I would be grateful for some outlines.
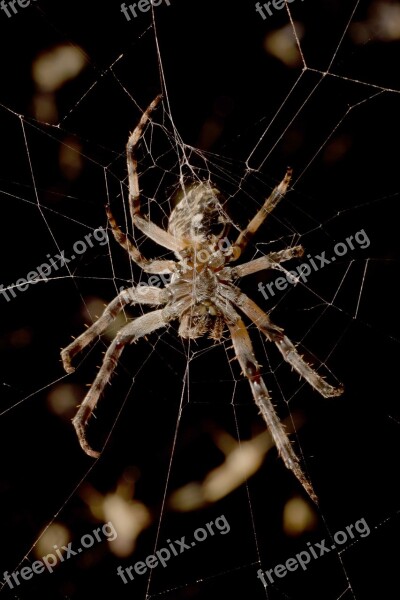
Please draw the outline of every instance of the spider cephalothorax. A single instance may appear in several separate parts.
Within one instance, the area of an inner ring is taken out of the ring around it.
[[[231,222],[223,208],[224,201],[218,189],[211,182],[195,182],[183,188],[180,199],[170,216],[167,232],[141,215],[136,153],[136,148],[144,129],[161,98],[157,96],[144,113],[127,143],[127,161],[129,184],[129,206],[133,225],[155,242],[175,253],[178,260],[148,260],[119,228],[108,206],[106,210],[110,225],[115,238],[128,253],[133,261],[148,273],[171,274],[171,281],[163,288],[148,286],[127,288],[111,301],[100,318],[62,351],[63,366],[68,373],[74,371],[71,361],[74,356],[101,334],[125,306],[139,304],[160,307],[129,322],[118,332],[108,349],[96,378],[83,401],[73,421],[82,449],[91,456],[96,457],[100,454],[93,450],[86,439],[86,426],[125,346],[176,320],[180,322],[179,333],[182,337],[192,339],[206,334],[217,340],[221,338],[224,328],[229,330],[235,352],[244,376],[249,382],[255,402],[263,417],[285,465],[293,472],[312,498],[317,501],[312,487],[304,473],[284,428],[278,418],[261,375],[248,332],[238,310],[242,313],[277,347],[285,361],[318,392],[325,397],[337,396],[342,393],[342,387],[332,387],[303,358],[281,328],[275,325],[264,311],[235,285],[237,279],[262,270],[280,268],[280,263],[302,255],[302,246],[291,247],[236,266],[228,266],[238,259],[257,230],[287,191],[291,178],[291,169],[287,170],[285,177],[275,188],[245,229],[230,243],[226,236]]]

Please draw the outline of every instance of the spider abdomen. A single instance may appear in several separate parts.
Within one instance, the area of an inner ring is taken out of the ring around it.
[[[179,239],[186,240],[189,248],[198,249],[205,244],[211,242],[215,243],[227,234],[230,223],[230,219],[222,207],[223,199],[219,190],[209,182],[194,182],[180,190],[177,196],[178,202],[170,216],[168,226],[168,233]]]

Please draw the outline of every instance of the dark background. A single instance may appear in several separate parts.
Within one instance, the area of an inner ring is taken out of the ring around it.
[[[200,481],[224,459],[212,436],[222,430],[246,441],[264,428],[237,364],[227,365],[227,342],[197,356],[191,363],[188,392],[185,384],[186,348],[177,338],[175,326],[126,350],[111,387],[107,388],[89,432],[92,443],[100,449],[126,397],[127,402],[99,462],[87,473],[93,461],[80,450],[70,421],[75,409],[70,404],[57,416],[50,396],[62,384],[75,384],[77,404],[95,373],[107,340],[81,355],[75,374],[65,377],[58,352],[90,322],[83,303],[94,297],[109,301],[120,285],[128,285],[130,269],[122,251],[112,242],[112,264],[105,246],[95,246],[61,275],[1,303],[0,371],[1,397],[1,574],[37,559],[27,551],[56,513],[75,541],[99,525],[83,499],[82,489],[90,485],[102,494],[113,493],[124,474],[135,472],[135,498],[149,507],[154,523],[140,535],[135,552],[124,561],[101,545],[57,568],[55,573],[36,576],[12,592],[2,589],[3,598],[81,599],[111,591],[116,598],[145,598],[146,577],[124,586],[114,573],[119,563],[129,565],[151,553],[161,514],[160,541],[179,538],[224,513],[231,526],[230,534],[211,540],[153,572],[149,595],[164,598],[216,598],[239,595],[254,598],[285,599],[396,597],[396,545],[398,530],[398,375],[399,341],[397,287],[399,93],[399,41],[386,39],[376,2],[360,2],[350,23],[370,21],[371,29],[361,44],[348,32],[329,66],[357,2],[293,0],[291,12],[305,32],[300,44],[308,67],[291,95],[284,101],[301,73],[302,63],[289,67],[264,49],[265,36],[289,23],[284,9],[263,22],[251,2],[172,1],[155,9],[158,41],[172,117],[184,143],[218,154],[198,163],[200,176],[205,163],[230,202],[235,221],[244,225],[291,163],[295,173],[293,190],[270,222],[263,227],[248,258],[270,250],[264,240],[277,240],[275,247],[301,242],[312,256],[364,228],[372,242],[368,250],[358,250],[315,276],[308,289],[300,285],[273,305],[260,298],[256,283],[273,280],[269,273],[244,280],[243,287],[297,341],[327,366],[346,389],[344,396],[326,401],[301,382],[271,349],[267,357],[260,335],[250,330],[279,414],[286,417],[289,397],[291,413],[301,413],[303,424],[295,437],[320,501],[315,528],[294,539],[281,530],[285,502],[304,491],[271,450],[257,474],[217,503],[186,514],[175,513],[162,504],[167,481],[167,495],[190,481]],[[9,18],[0,12],[2,66],[0,101],[1,145],[0,190],[2,222],[0,282],[7,286],[58,252],[55,242],[68,253],[74,243],[96,227],[106,226],[104,167],[110,182],[109,198],[123,215],[118,181],[125,179],[124,148],[128,134],[152,98],[164,89],[149,12],[127,23],[117,2],[39,2]],[[49,126],[34,119],[35,86],[30,71],[37,54],[61,43],[79,46],[85,53],[86,68],[52,95],[59,117]],[[304,548],[364,517],[372,534],[342,553],[313,562],[306,573],[293,572],[265,591],[256,576],[258,568],[271,569]],[[157,189],[163,207],[179,170],[164,178],[147,171],[141,181],[145,198]],[[60,166],[60,147],[78,141],[81,166],[76,176],[67,176]],[[248,166],[256,170],[241,182],[246,159],[270,124]],[[152,156],[161,156],[164,147],[161,134],[152,143]],[[210,347],[211,341],[201,340],[189,352]],[[143,245],[150,256],[161,252],[154,244]],[[217,175],[221,157],[226,157],[223,177]],[[174,440],[181,397],[184,408]],[[161,108],[155,118],[162,122],[166,114]],[[339,77],[320,75],[328,69]],[[152,163],[144,156],[143,170]]]

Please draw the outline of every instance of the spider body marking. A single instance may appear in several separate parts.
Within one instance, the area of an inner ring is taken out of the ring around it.
[[[312,499],[317,503],[317,498],[275,410],[255,357],[249,334],[239,312],[244,314],[270,342],[274,343],[285,361],[323,397],[339,396],[343,390],[342,386],[335,387],[326,382],[302,357],[282,329],[274,324],[263,310],[237,287],[235,282],[242,277],[267,269],[279,269],[281,263],[303,255],[302,246],[290,247],[235,266],[229,265],[238,259],[260,226],[288,191],[292,172],[289,168],[283,179],[273,190],[260,209],[233,243],[224,244],[231,222],[223,207],[223,196],[211,182],[195,182],[183,188],[180,200],[171,213],[166,231],[141,215],[136,148],[153,112],[162,99],[158,95],[143,114],[127,143],[127,163],[129,186],[129,208],[133,226],[158,244],[175,253],[177,260],[147,259],[118,226],[110,208],[106,207],[107,216],[115,239],[126,251],[132,260],[146,272],[159,274],[168,273],[172,275],[171,281],[165,288],[133,286],[123,291],[110,302],[101,317],[61,352],[64,369],[69,373],[73,372],[72,358],[100,336],[126,305],[144,304],[153,307],[152,311],[141,315],[121,328],[108,348],[96,377],[73,420],[81,447],[89,456],[98,457],[100,453],[92,449],[86,438],[86,426],[106,385],[109,381],[124,347],[179,319],[179,335],[190,340],[206,334],[218,341],[227,327],[232,339],[233,347],[244,377],[248,380],[254,400],[266,424],[286,467],[292,471]]]
[[[176,238],[186,240],[189,248],[195,251],[206,244],[207,248],[227,235],[230,228],[230,220],[222,205],[224,201],[220,192],[216,187],[207,182],[194,182],[184,188],[176,206],[171,213],[168,224],[168,232]],[[177,257],[182,259],[182,254],[178,250]]]

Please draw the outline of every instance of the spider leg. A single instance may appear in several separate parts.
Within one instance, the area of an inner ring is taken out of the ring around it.
[[[185,248],[187,244],[179,240],[141,215],[139,180],[137,166],[136,148],[146,126],[152,114],[162,99],[162,95],[158,95],[150,104],[143,114],[138,124],[129,137],[126,148],[129,186],[129,203],[132,222],[140,231],[162,246],[176,252]]]
[[[250,337],[242,320],[237,314],[236,322],[234,323],[227,321],[228,326],[232,339],[235,352],[244,374],[248,380],[251,388],[254,400],[264,419],[275,443],[279,453],[287,468],[291,470],[314,502],[318,504],[317,498],[311,484],[303,472],[298,459],[293,449],[290,441],[277,415],[271,400],[269,393],[261,376],[257,362],[255,358]]]
[[[273,210],[286,193],[292,177],[292,170],[289,166],[283,179],[278,186],[275,187],[269,197],[265,200],[264,204],[256,214],[245,229],[240,233],[233,245],[234,252],[232,254],[232,260],[236,260],[240,255],[266,218]]]
[[[176,262],[171,260],[150,260],[145,258],[138,249],[129,239],[127,235],[121,231],[117,224],[109,206],[106,206],[107,217],[115,239],[128,253],[133,261],[145,271],[145,272],[158,274],[165,273],[171,273],[175,271],[176,267]]]
[[[86,425],[94,410],[98,402],[100,396],[115,369],[116,365],[125,345],[135,342],[140,338],[162,327],[165,327],[172,320],[176,318],[189,307],[192,302],[192,297],[184,297],[162,308],[143,315],[124,326],[117,334],[113,341],[110,345],[104,357],[103,362],[95,379],[73,420],[73,424],[75,428],[82,449],[90,456],[97,458],[99,453],[92,449],[86,439]],[[150,288],[151,290],[164,291],[157,288]]]
[[[164,309],[160,309],[141,316],[124,326],[118,333],[106,352],[102,365],[94,381],[82,403],[73,421],[74,426],[81,446],[85,453],[97,459],[100,453],[92,449],[86,438],[86,425],[94,410],[101,394],[116,367],[119,358],[125,346],[152,332],[157,329],[166,326],[170,319],[165,314]]]
[[[108,304],[100,318],[99,318],[86,330],[70,344],[62,350],[61,355],[64,368],[67,373],[71,373],[75,370],[71,363],[72,358],[81,351],[97,337],[102,334],[107,327],[128,304],[140,303],[154,305],[164,304],[167,300],[168,294],[165,289],[148,286],[142,286],[135,288],[129,288],[123,291]]]
[[[156,109],[162,98],[160,93],[150,104],[143,114],[138,124],[129,137],[126,148],[127,158],[127,163],[129,183],[129,202],[132,219],[135,214],[140,214],[140,196],[139,181],[137,167],[136,148],[140,139],[153,111]]]
[[[266,336],[268,340],[274,342],[281,353],[285,361],[289,363],[297,373],[325,398],[338,396],[343,393],[343,385],[335,387],[329,384],[303,359],[290,339],[285,335],[282,329],[274,324],[263,310],[253,301],[238,289],[234,286],[229,286],[221,285],[220,292],[223,297],[228,299],[236,304],[240,309],[257,327]]]
[[[278,252],[272,252],[267,255],[236,266],[231,269],[231,274],[233,278],[239,278],[266,269],[278,269],[280,263],[303,255],[304,250],[302,246],[293,246],[295,247],[287,248]]]

